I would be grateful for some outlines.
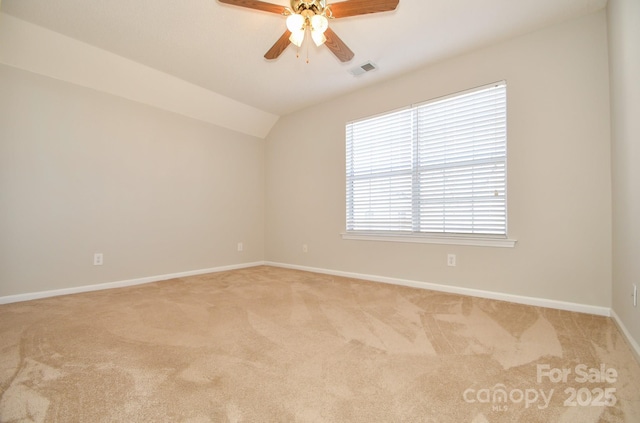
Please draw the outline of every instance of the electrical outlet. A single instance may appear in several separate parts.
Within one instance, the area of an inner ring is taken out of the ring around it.
[[[103,254],[101,253],[96,253],[94,254],[93,265],[98,266],[103,265]]]
[[[636,307],[637,307],[637,285],[635,284],[633,284],[633,306]]]
[[[307,244],[303,244],[302,247],[303,254],[304,253],[308,253],[308,246]]]
[[[238,242],[237,246],[237,250],[238,252],[242,252],[243,250],[243,244],[242,242]]]
[[[448,254],[447,259],[447,265],[451,267],[455,267],[456,265],[456,255],[454,254]]]

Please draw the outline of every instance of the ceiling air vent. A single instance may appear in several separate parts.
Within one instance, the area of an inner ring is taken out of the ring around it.
[[[348,71],[353,75],[358,76],[368,72],[373,71],[377,69],[376,65],[370,61],[367,62]]]

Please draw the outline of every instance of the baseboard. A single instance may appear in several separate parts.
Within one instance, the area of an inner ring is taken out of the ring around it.
[[[166,280],[183,277],[241,269],[263,265],[266,263],[262,262],[245,263],[212,268],[195,270],[176,273],[112,282],[68,288],[38,292],[14,295],[0,297],[0,304],[6,304],[64,295],[102,290],[125,287]]]
[[[91,285],[0,297],[0,304],[5,304],[32,300],[56,296],[131,286],[170,279],[246,268],[264,265],[312,272],[384,283],[477,297],[529,305],[606,316],[613,315],[610,308],[532,297],[521,296],[497,292],[480,290],[432,283],[334,270],[266,261],[255,262],[188,271],[176,273]],[[637,352],[637,344],[631,338],[619,319],[614,319],[632,343]]]
[[[455,294],[484,298],[542,307],[590,314],[610,317],[611,313],[611,308],[573,303],[541,298],[521,296],[497,292],[480,290],[425,282],[386,277],[373,275],[348,272],[280,263],[267,261],[263,264],[271,266],[306,271],[337,276],[359,279],[390,284],[399,285]]]
[[[615,311],[616,310],[611,309],[611,315],[612,319],[624,336],[637,361],[640,363],[640,346],[637,341],[633,338],[628,330],[624,324]]]

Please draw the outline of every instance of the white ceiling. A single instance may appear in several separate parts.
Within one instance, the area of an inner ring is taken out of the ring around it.
[[[300,50],[300,58],[296,58],[296,47],[291,44],[277,60],[268,61],[262,57],[285,30],[285,18],[275,14],[222,4],[215,0],[2,0],[1,6],[4,13],[49,29],[154,68],[222,95],[276,115],[284,115],[371,84],[396,77],[422,66],[581,15],[596,11],[606,6],[606,0],[400,0],[397,11],[332,20],[329,25],[355,53],[354,60],[342,64],[325,46],[317,47],[311,43]],[[357,77],[352,76],[348,71],[368,61],[374,62],[380,69]],[[271,3],[288,6],[288,0],[271,0]]]

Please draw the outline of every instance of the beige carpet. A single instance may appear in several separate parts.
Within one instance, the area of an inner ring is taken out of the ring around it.
[[[640,422],[640,368],[611,319],[283,269],[259,267],[123,288],[0,306],[0,422],[500,422]]]

